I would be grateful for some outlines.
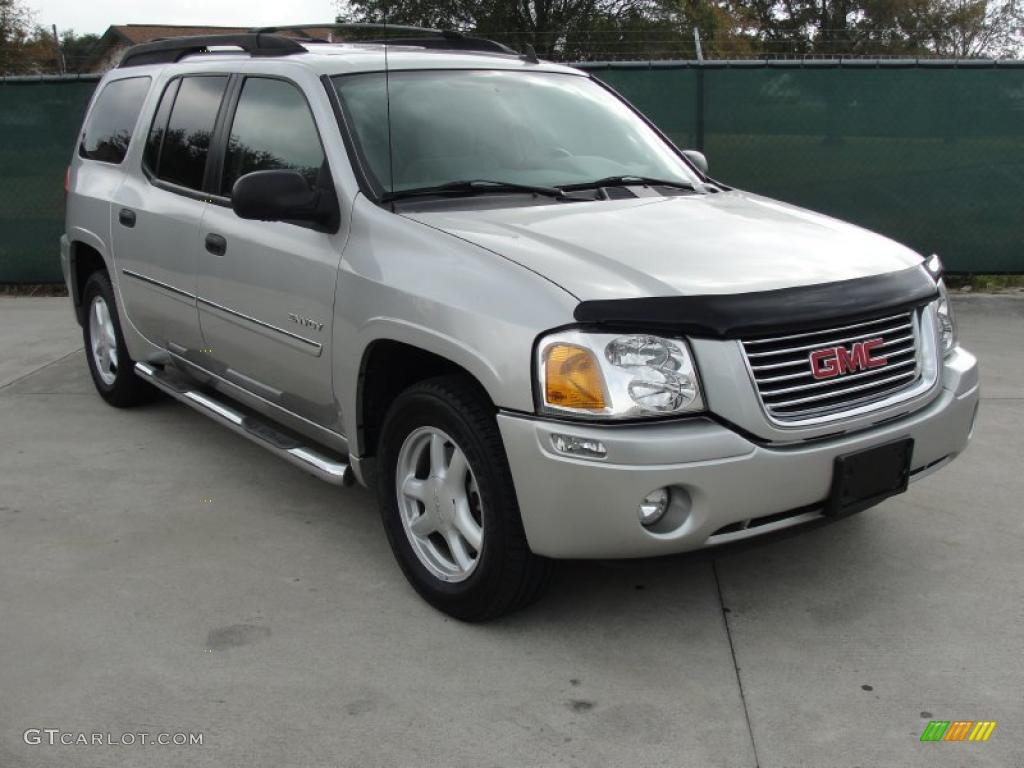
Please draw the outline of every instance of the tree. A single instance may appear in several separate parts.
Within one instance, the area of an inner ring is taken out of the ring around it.
[[[1022,55],[1022,39],[1024,35],[1024,6],[1016,0],[932,0],[924,20],[928,29],[920,34],[928,39],[929,46],[936,54],[953,58],[967,58],[980,56],[1003,57],[1013,57]]]
[[[564,57],[575,51],[580,41],[614,33],[625,19],[643,18],[639,11],[642,0],[445,0],[438,2],[424,0],[349,0],[342,5],[339,17],[347,21],[372,22],[380,23],[385,20],[404,24],[471,31],[505,43],[520,51],[529,43],[542,55]]]
[[[60,32],[60,43],[66,66],[67,72],[81,72],[89,61],[94,48],[100,39],[99,35],[89,33],[77,36],[73,29],[69,29]]]
[[[72,29],[61,32],[59,47],[52,35],[51,30],[32,24],[32,14],[17,4],[17,0],[0,0],[3,11],[0,15],[0,74],[13,74],[20,75],[60,73],[62,68],[68,72],[82,72],[99,37],[94,34],[76,35]]]
[[[22,48],[32,32],[32,12],[18,0],[0,0],[0,73],[5,74],[16,72],[22,59]]]
[[[720,57],[834,55],[878,55],[974,57],[1024,55],[1024,0],[436,0],[340,0],[340,18],[351,21],[400,23],[472,31],[522,50],[528,42],[544,57],[565,59],[688,58],[694,57],[693,29],[699,29],[705,56]]]
[[[789,55],[858,55],[972,57],[1021,55],[1024,36],[1024,18],[1021,0],[736,0],[733,9],[737,18],[749,20],[746,30],[764,54]]]

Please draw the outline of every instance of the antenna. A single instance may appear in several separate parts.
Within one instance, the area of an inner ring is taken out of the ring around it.
[[[384,34],[385,38],[383,42],[386,106],[386,114],[388,141],[389,194],[394,194],[394,159],[392,135],[390,100],[390,89],[389,66],[388,51],[389,45],[387,37],[389,3],[384,3]]]

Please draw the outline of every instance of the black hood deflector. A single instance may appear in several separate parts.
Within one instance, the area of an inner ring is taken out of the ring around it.
[[[721,338],[746,338],[763,334],[775,334],[819,328],[833,321],[855,322],[919,306],[937,296],[937,283],[922,265],[897,272],[823,284],[737,294],[716,294],[587,301],[580,303],[573,314],[579,323],[627,328],[662,329],[698,336]]]

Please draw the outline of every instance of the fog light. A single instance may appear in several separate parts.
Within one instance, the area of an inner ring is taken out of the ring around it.
[[[604,458],[607,454],[607,450],[603,442],[593,439],[561,434],[551,434],[551,442],[556,451],[569,455],[587,458]]]
[[[662,488],[648,494],[638,508],[640,523],[646,527],[654,526],[664,515],[668,508],[670,496],[667,488]]]

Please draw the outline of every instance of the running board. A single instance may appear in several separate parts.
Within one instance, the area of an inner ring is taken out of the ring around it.
[[[349,486],[355,481],[349,464],[328,456],[319,449],[302,443],[269,422],[247,414],[207,393],[195,390],[185,383],[177,381],[161,370],[142,362],[136,362],[135,374],[177,400],[268,450],[272,453],[323,480],[334,485]]]

